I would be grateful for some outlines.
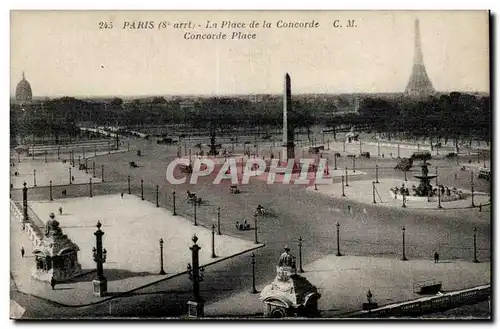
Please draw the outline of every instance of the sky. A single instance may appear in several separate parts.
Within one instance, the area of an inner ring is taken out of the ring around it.
[[[483,11],[221,11],[12,11],[11,15],[10,74],[12,96],[23,71],[32,88],[34,97],[173,95],[217,95],[267,93],[282,93],[284,75],[287,71],[292,77],[292,93],[354,93],[403,92],[410,76],[414,54],[414,19],[419,18],[424,62],[429,76],[437,91],[450,91],[489,92],[489,31],[488,12]],[[184,33],[227,33],[229,39],[233,31],[256,33],[256,40],[184,40]],[[272,28],[204,28],[207,20],[214,22],[271,22]],[[319,22],[319,28],[276,28],[278,20],[289,22]],[[153,21],[153,29],[123,29],[124,22]],[[173,22],[194,22],[193,29],[172,28]],[[113,29],[99,29],[99,22],[111,22]],[[160,30],[157,25],[162,21],[169,22],[170,28]],[[355,20],[356,27],[346,28],[348,19]],[[344,28],[335,28],[332,23],[338,19]]]

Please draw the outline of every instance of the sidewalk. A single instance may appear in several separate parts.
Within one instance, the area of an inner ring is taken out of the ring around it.
[[[200,265],[204,266],[215,262],[219,262],[257,248],[263,245],[223,235],[215,235],[215,244],[216,258],[211,258],[211,230],[198,226],[193,226],[192,222],[183,218],[171,215],[169,211],[155,206],[132,195],[126,195],[122,200],[119,194],[89,198],[80,198],[41,202],[33,202],[29,205],[42,221],[47,221],[47,214],[62,206],[64,211],[62,216],[56,215],[56,219],[60,222],[63,232],[79,246],[78,258],[82,268],[82,272],[87,273],[95,269],[92,252],[95,242],[93,233],[96,229],[95,225],[98,219],[103,223],[102,229],[105,233],[103,243],[107,251],[107,260],[104,266],[104,273],[108,280],[108,289],[110,297],[101,298],[92,296],[92,281],[96,273],[84,275],[67,283],[59,283],[53,291],[49,285],[32,279],[30,275],[34,264],[32,253],[33,246],[26,233],[22,231],[20,221],[11,217],[11,272],[20,291],[41,297],[66,306],[82,306],[100,302],[108,298],[112,298],[119,294],[138,288],[186,271],[187,264],[191,262],[191,239],[194,233],[199,239],[198,244],[201,248],[200,253]],[[158,275],[160,268],[159,238],[164,239],[164,269],[167,275]],[[23,245],[26,252],[25,258],[21,258],[20,250]]]
[[[349,187],[344,186],[345,199],[373,205],[402,208],[402,199],[400,195],[396,200],[390,190],[396,186],[401,187],[403,183],[409,188],[413,185],[418,186],[419,182],[409,180],[406,182],[402,179],[379,179],[379,184],[375,183],[376,192],[375,196],[376,204],[373,203],[373,180],[358,180],[349,182]],[[342,196],[342,183],[337,181],[332,184],[326,185],[317,185],[317,190],[312,187],[308,187],[309,192],[318,193],[338,198]],[[411,196],[406,199],[406,209],[433,209],[438,210],[437,205],[436,197],[431,198],[431,202],[427,202],[427,198],[418,198],[418,200]],[[466,196],[466,199],[451,201],[441,201],[442,209],[464,209],[471,208],[471,192],[465,189],[461,189]],[[477,207],[480,204],[490,204],[490,198],[485,192],[474,192],[474,202]]]
[[[15,168],[11,168],[11,183],[14,189],[19,189],[23,188],[23,183],[26,182],[28,188],[34,187],[34,170],[36,170],[36,186],[38,187],[49,186],[51,180],[53,186],[62,185],[68,185],[70,178],[70,167],[71,169],[71,176],[74,176],[73,184],[88,184],[91,177],[93,183],[97,183],[101,182],[101,167],[96,167],[96,177],[94,178],[92,169],[88,169],[86,174],[84,170],[78,170],[78,162],[76,162],[75,167],[70,166],[69,161],[64,164],[60,161],[56,162],[49,162],[45,163],[44,160],[28,160],[17,164]],[[13,176],[16,169],[20,175],[17,176]],[[92,167],[92,161],[87,161],[89,166]]]
[[[319,300],[318,307],[325,317],[337,316],[344,313],[359,310],[366,301],[366,295],[368,290],[372,291],[374,301],[380,306],[415,299],[422,296],[413,291],[413,283],[430,280],[442,281],[442,291],[451,291],[463,289],[490,283],[490,263],[475,263],[459,260],[448,261],[444,260],[437,264],[430,260],[416,260],[402,261],[396,258],[382,258],[326,255],[322,258],[304,266],[305,271],[302,275],[317,287],[322,296]],[[206,305],[205,312],[206,317],[255,315],[263,312],[263,305],[259,299],[260,294],[253,294],[249,291],[231,296],[226,299]],[[256,290],[261,291],[266,285],[259,285]]]

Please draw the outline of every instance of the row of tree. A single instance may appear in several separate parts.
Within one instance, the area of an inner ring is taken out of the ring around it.
[[[197,128],[206,128],[215,126],[221,129],[234,127],[253,126],[272,128],[281,127],[283,120],[282,97],[271,97],[257,101],[241,98],[224,97],[199,99],[192,102],[184,102],[180,100],[166,100],[162,97],[126,102],[119,98],[108,101],[85,101],[66,97],[27,107],[11,106],[11,130],[23,134],[75,134],[77,123],[90,122],[100,125],[118,125],[122,126],[184,124]],[[357,112],[351,110],[357,105],[351,100],[330,98],[294,97],[291,110],[288,114],[288,122],[298,128],[308,128],[316,124],[333,127],[366,126],[378,132],[403,135],[408,138],[464,138],[489,140],[491,115],[489,97],[479,97],[462,93],[452,93],[422,100],[418,100],[402,97],[395,98],[367,97],[360,101]],[[338,106],[351,109],[343,114],[337,114]]]

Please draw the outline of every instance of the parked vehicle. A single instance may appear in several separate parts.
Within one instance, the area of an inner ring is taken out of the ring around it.
[[[488,180],[492,179],[491,178],[491,172],[489,168],[480,168],[478,178]]]

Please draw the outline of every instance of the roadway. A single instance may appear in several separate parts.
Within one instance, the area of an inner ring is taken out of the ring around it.
[[[188,189],[207,201],[197,209],[197,220],[202,225],[211,226],[214,222],[217,207],[221,207],[221,226],[224,233],[250,240],[254,240],[254,231],[237,231],[233,223],[247,219],[252,226],[254,210],[259,203],[266,208],[268,214],[258,221],[258,239],[267,246],[255,252],[257,263],[257,285],[269,282],[274,278],[276,262],[285,244],[290,244],[293,254],[298,255],[297,240],[300,235],[303,239],[303,253],[304,265],[324,255],[337,252],[335,223],[340,222],[340,244],[342,253],[350,255],[368,255],[386,257],[400,257],[402,246],[402,226],[406,227],[406,257],[411,258],[431,258],[435,251],[439,251],[441,259],[472,259],[472,229],[477,227],[478,259],[486,261],[490,259],[490,211],[455,210],[424,212],[378,207],[367,204],[360,204],[340,197],[332,198],[308,192],[301,185],[268,185],[263,182],[242,186],[242,194],[229,194],[228,185],[211,185],[213,177],[201,178],[196,186],[186,184],[173,187],[167,184],[164,171],[169,162],[175,158],[176,148],[152,143],[138,139],[131,139],[131,152],[123,154],[114,154],[98,157],[98,165],[104,164],[109,169],[107,183],[95,185],[95,194],[118,193],[127,191],[127,175],[131,175],[133,193],[139,194],[140,178],[144,180],[144,194],[146,199],[153,201],[155,197],[155,184],[161,185],[160,205],[172,209],[170,192],[175,189],[177,196],[177,213],[191,217],[193,208],[185,199],[185,193]],[[177,316],[185,313],[185,304],[190,292],[190,283],[186,276],[136,292],[130,297],[80,309],[57,307],[48,312],[41,302],[32,308],[28,305],[26,316],[46,317],[55,314],[66,317],[75,316]],[[208,301],[220,299],[233,293],[251,289],[250,259],[247,254],[206,269],[201,295]],[[36,199],[47,198],[48,192],[46,188],[30,189],[30,197]],[[85,194],[88,186],[67,186],[69,196]],[[467,189],[468,179],[462,178],[451,183]],[[356,162],[359,167],[373,168],[372,160]],[[448,172],[446,180],[452,180],[454,164],[450,163]],[[394,160],[386,159],[383,166],[389,168],[394,165]],[[139,168],[129,168],[128,161],[137,161]],[[387,168],[385,175],[403,175]],[[486,190],[489,184],[481,183],[480,189]],[[20,191],[14,191],[13,197],[20,198]],[[375,173],[370,174],[360,179],[371,179]],[[138,157],[134,150],[141,150],[142,156]]]

